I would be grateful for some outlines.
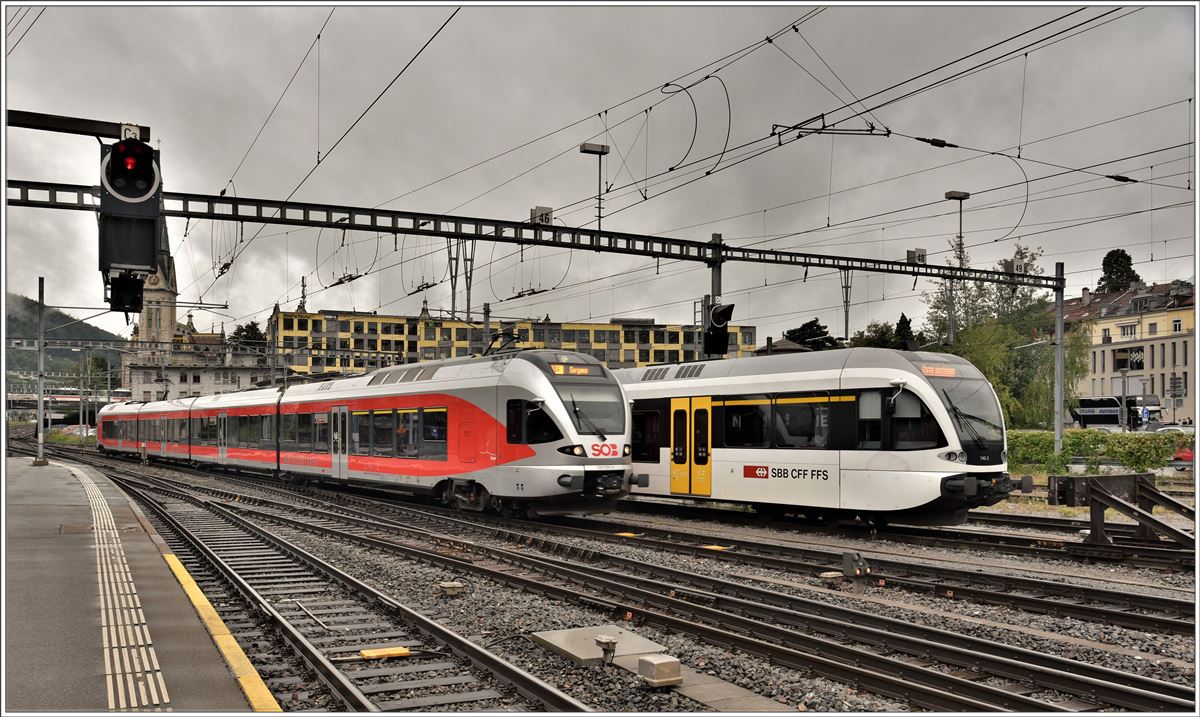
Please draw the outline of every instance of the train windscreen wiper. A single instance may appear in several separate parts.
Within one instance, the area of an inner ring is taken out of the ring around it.
[[[605,435],[601,430],[579,407],[574,397],[572,397],[572,403],[573,411],[579,418],[583,420],[594,433],[598,435],[601,441],[606,441],[607,439]]]
[[[986,448],[987,444],[973,424],[968,419],[968,414],[965,414],[957,405],[953,403],[947,391],[943,387],[942,392],[946,399],[946,404],[951,410],[959,426],[965,430],[980,449]]]

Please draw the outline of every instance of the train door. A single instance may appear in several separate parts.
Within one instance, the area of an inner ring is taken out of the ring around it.
[[[228,437],[227,439],[228,413],[219,413],[217,417],[217,430],[218,464],[225,464],[227,459]]]
[[[681,495],[710,496],[712,472],[711,447],[711,397],[671,398],[671,460],[670,475],[671,493]]]
[[[331,409],[329,418],[330,422],[331,477],[341,480],[349,479],[348,458],[350,449],[349,430],[350,414],[347,406],[335,406]]]

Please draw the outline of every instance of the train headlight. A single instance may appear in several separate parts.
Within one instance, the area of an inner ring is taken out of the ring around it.
[[[1007,462],[1007,450],[1005,449],[1006,450],[1002,450],[1000,456],[1001,462]]]
[[[561,453],[568,455],[579,457],[585,456],[586,452],[584,446],[580,445],[570,445],[561,447],[557,450]]]
[[[632,451],[632,448],[630,444],[626,444],[624,447],[623,452],[623,456],[627,456],[631,455]]]
[[[967,455],[964,451],[959,452],[957,460],[961,463],[966,463],[967,459]]]
[[[954,451],[950,451],[945,454],[945,459],[952,462],[957,460],[958,456],[958,453]]]

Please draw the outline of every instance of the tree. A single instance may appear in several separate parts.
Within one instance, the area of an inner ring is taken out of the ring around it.
[[[230,344],[243,345],[251,345],[255,344],[262,345],[266,344],[266,338],[259,326],[257,321],[250,321],[249,323],[237,325],[230,335],[228,340]]]
[[[992,317],[992,303],[990,299],[988,285],[983,282],[958,280],[953,283],[953,304],[951,301],[951,280],[937,280],[933,292],[922,292],[922,297],[927,307],[925,331],[935,338],[948,340],[950,323],[949,319],[951,306],[953,305],[956,330],[960,332],[968,327],[976,325]],[[955,267],[969,267],[971,263],[969,254],[964,247],[951,243],[951,254],[946,263]]]
[[[1135,282],[1141,281],[1141,278],[1133,268],[1132,259],[1124,249],[1114,249],[1107,253],[1102,262],[1102,275],[1096,288],[1097,293],[1113,292],[1126,290]]]
[[[854,333],[849,342],[850,347],[865,347],[894,348],[896,342],[895,333],[892,326],[885,322],[871,321],[865,329]]]
[[[815,351],[834,349],[842,347],[841,341],[829,335],[826,325],[821,324],[818,319],[814,318],[797,328],[785,331],[783,337],[788,340]]]

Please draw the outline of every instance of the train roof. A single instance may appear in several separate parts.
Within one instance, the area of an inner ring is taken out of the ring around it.
[[[477,355],[414,363],[380,369],[360,375],[305,384],[287,388],[283,401],[304,400],[324,392],[340,393],[344,391],[369,387],[394,388],[398,385],[406,386],[413,383],[438,382],[490,378],[500,375],[512,360],[526,360],[538,364],[557,362],[603,364],[593,356],[576,352],[536,349],[502,353],[483,356]]]
[[[207,410],[273,404],[278,400],[279,388],[268,388],[252,389],[198,397],[191,406],[193,410]]]
[[[945,363],[971,367],[972,373],[977,371],[967,360],[952,354],[925,352],[915,352],[869,347],[853,348],[801,353],[793,353],[642,367],[617,370],[613,372],[623,384],[629,385],[650,382],[690,379],[706,379],[757,376],[798,372],[837,371],[844,369],[885,368],[921,375],[918,365],[922,363]]]

